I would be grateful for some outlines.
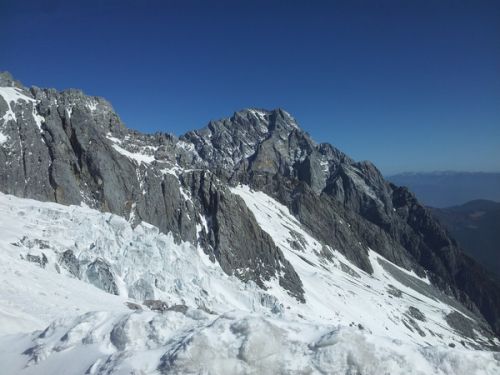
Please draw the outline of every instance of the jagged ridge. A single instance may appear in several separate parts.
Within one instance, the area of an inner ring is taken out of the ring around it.
[[[179,137],[162,133],[146,135],[125,128],[109,104],[103,99],[86,96],[78,91],[57,92],[49,89],[23,88],[10,77],[1,75],[2,97],[18,93],[17,100],[7,102],[0,98],[0,115],[4,113],[0,141],[0,190],[9,194],[65,204],[84,204],[138,221],[144,220],[175,236],[176,240],[197,243],[229,274],[235,273],[242,280],[252,280],[265,289],[265,281],[277,276],[290,294],[300,300],[304,299],[301,281],[271,237],[260,228],[242,200],[227,188],[242,183],[268,194],[287,206],[307,230],[324,245],[341,252],[351,261],[367,272],[372,271],[367,248],[372,248],[394,263],[423,275],[427,274],[435,284],[458,299],[473,312],[482,314],[498,334],[500,330],[500,292],[498,286],[483,275],[481,268],[458,249],[457,245],[406,189],[388,183],[370,162],[355,162],[329,144],[317,144],[302,130],[288,113],[280,109],[271,111],[249,109],[235,113],[231,118],[212,122],[205,128]]]

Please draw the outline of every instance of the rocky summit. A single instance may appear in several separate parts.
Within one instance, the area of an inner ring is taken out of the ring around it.
[[[209,335],[224,332],[222,343],[240,348],[240,354],[223,353],[234,373],[260,373],[253,355],[262,337],[252,333],[262,329],[276,332],[273,345],[284,353],[307,353],[307,369],[276,361],[272,373],[337,373],[317,358],[322,350],[335,342],[367,340],[369,334],[400,340],[405,345],[440,346],[451,352],[456,345],[486,355],[500,346],[500,286],[458,247],[457,243],[406,188],[387,182],[373,163],[355,161],[328,143],[316,143],[286,110],[245,109],[180,136],[167,133],[145,134],[126,128],[108,101],[73,90],[27,88],[4,72],[0,76],[0,190],[2,194],[0,228],[17,223],[1,248],[20,267],[27,267],[38,277],[64,278],[75,292],[81,283],[84,296],[96,287],[113,303],[96,308],[94,301],[87,311],[106,310],[51,324],[59,316],[47,307],[47,321],[29,326],[29,331],[49,327],[35,335],[0,341],[0,346],[9,344],[31,368],[56,366],[57,352],[68,353],[104,339],[113,350],[104,350],[84,364],[90,373],[112,373],[113,363],[135,368],[131,358],[148,349],[160,354],[152,368],[140,367],[144,373],[169,373],[201,371],[197,364],[188,365],[186,358],[213,344]],[[179,335],[182,327],[195,333],[188,337],[161,332],[171,321]],[[144,340],[134,347],[130,332],[134,320]],[[364,372],[361,364],[351,365],[362,373],[384,373],[385,368]],[[489,357],[492,373],[498,369],[498,357]],[[82,327],[104,327],[96,333],[90,329],[80,338]],[[306,332],[302,342],[290,332]],[[332,324],[344,328],[333,332]]]

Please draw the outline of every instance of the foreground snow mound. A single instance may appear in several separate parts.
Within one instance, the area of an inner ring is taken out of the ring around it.
[[[396,374],[443,374],[464,375],[500,373],[500,357],[495,353],[467,350],[426,348],[372,335],[357,327],[343,327],[288,322],[268,316],[238,312],[212,315],[197,309],[183,309],[184,311],[168,311],[162,314],[146,311],[119,313],[92,312],[73,319],[54,322],[42,332],[0,338],[0,363],[5,374],[155,374],[361,374],[365,375]]]

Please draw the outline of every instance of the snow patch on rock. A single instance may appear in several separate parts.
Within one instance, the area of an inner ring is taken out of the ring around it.
[[[14,87],[0,87],[0,94],[6,102],[8,107],[7,112],[2,116],[4,123],[10,120],[17,121],[17,118],[12,108],[12,103],[16,103],[22,101],[32,104],[32,115],[36,124],[40,131],[42,130],[42,124],[45,120],[43,116],[39,115],[36,109],[36,100],[24,94],[21,89]],[[3,143],[0,138],[0,144]]]
[[[0,94],[6,102],[8,107],[6,112],[3,117],[4,122],[11,120],[18,121],[14,112],[13,112],[11,104],[20,101],[24,101],[28,103],[31,102],[35,103],[36,101],[34,99],[27,96],[23,94],[21,89],[14,87],[0,87]]]
[[[0,145],[1,145],[7,142],[8,140],[8,136],[7,136],[1,132],[0,133]]]

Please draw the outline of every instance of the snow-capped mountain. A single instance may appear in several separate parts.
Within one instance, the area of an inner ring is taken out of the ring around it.
[[[0,75],[0,241],[2,286],[0,296],[0,360],[7,374],[65,373],[69,374],[192,373],[357,373],[368,374],[395,373],[492,374],[500,372],[499,342],[500,322],[500,288],[482,273],[482,268],[466,257],[441,227],[406,189],[387,183],[370,162],[356,162],[329,144],[316,144],[285,110],[247,109],[180,137],[162,133],[147,135],[125,128],[107,101],[75,90],[60,92],[51,89],[25,88],[6,73]]]

